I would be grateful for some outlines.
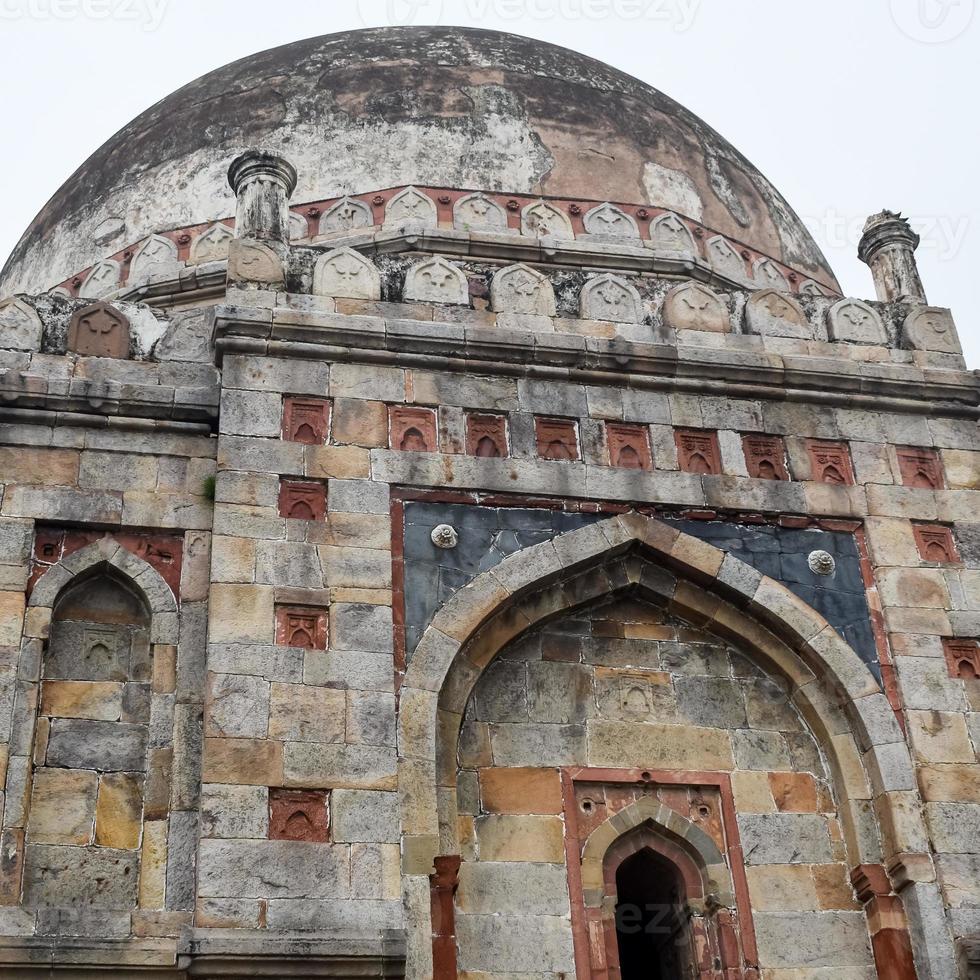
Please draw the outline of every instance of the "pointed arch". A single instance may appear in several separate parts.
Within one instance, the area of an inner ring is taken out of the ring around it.
[[[867,835],[862,831],[871,812],[877,816],[884,862],[899,869],[911,885],[907,910],[913,933],[924,937],[929,931],[918,892],[931,902],[934,878],[910,754],[891,707],[867,666],[824,618],[785,587],[735,557],[655,519],[632,512],[579,529],[514,554],[457,592],[434,618],[415,651],[402,687],[398,739],[404,866],[406,876],[429,874],[435,855],[460,852],[456,835],[456,749],[465,705],[484,670],[506,644],[538,624],[603,598],[628,592],[665,605],[669,611],[738,645],[764,668],[786,679],[792,692],[790,696],[827,755],[838,792],[848,860],[851,866],[880,862],[882,855],[868,851]],[[948,943],[933,931],[927,956],[943,961]]]
[[[148,563],[122,546],[109,535],[71,554],[54,565],[39,579],[32,592],[27,606],[37,612],[27,617],[28,625],[40,630],[46,628],[57,600],[68,586],[81,577],[96,573],[102,568],[114,571],[136,587],[148,606],[151,617],[151,643],[176,644],[178,636],[178,605],[172,591],[160,574]],[[42,631],[32,635],[44,635]]]

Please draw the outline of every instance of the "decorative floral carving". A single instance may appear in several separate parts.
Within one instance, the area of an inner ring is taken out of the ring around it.
[[[407,274],[404,292],[404,299],[412,301],[453,304],[458,305],[469,305],[468,281],[461,270],[440,256],[436,256],[413,267]]]
[[[327,253],[318,260],[314,269],[313,291],[315,295],[367,300],[381,300],[381,283],[379,271],[370,260],[356,250],[346,247],[342,247]]]
[[[234,233],[229,227],[221,223],[216,223],[195,239],[190,250],[190,263],[199,264],[216,261],[228,260],[230,243],[234,240]]]
[[[583,220],[584,226],[587,233],[617,239],[639,239],[639,228],[635,219],[621,209],[608,202],[598,206],[587,212]]]
[[[505,268],[494,275],[491,285],[491,300],[494,311],[508,313],[533,314],[547,316],[554,316],[556,312],[556,303],[554,291],[550,279],[526,265],[520,264]]]
[[[374,224],[373,212],[369,206],[363,202],[349,197],[345,197],[330,207],[320,218],[319,231],[321,235],[338,232],[348,232],[359,228],[370,227]]]
[[[435,226],[438,222],[436,203],[414,187],[408,187],[390,200],[386,208],[385,221],[385,226],[411,224],[426,226]]]
[[[507,215],[505,209],[485,195],[477,193],[459,199],[454,206],[454,227],[459,230],[468,231],[489,231],[497,233],[506,232],[508,228]]]
[[[580,300],[581,316],[586,319],[630,323],[640,323],[643,318],[643,304],[639,293],[631,283],[617,276],[606,274],[591,280],[583,287]]]
[[[433,544],[438,548],[444,550],[451,550],[456,548],[459,540],[458,533],[451,525],[443,524],[434,528],[431,533],[431,539]]]
[[[550,238],[566,240],[574,239],[574,233],[570,218],[562,211],[547,201],[538,201],[526,206],[522,213],[522,233],[528,237]]]

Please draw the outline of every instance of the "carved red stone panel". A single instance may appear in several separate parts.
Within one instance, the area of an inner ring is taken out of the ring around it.
[[[605,425],[610,466],[646,470],[653,470],[653,462],[648,430],[645,426],[609,422]]]
[[[274,788],[269,790],[269,839],[310,842],[327,842],[329,838],[328,791],[297,790]]]
[[[944,489],[944,480],[942,466],[937,452],[931,449],[910,447],[901,447],[896,450],[903,485],[907,487],[927,489]]]
[[[275,636],[277,645],[320,650],[326,649],[328,636],[328,618],[327,611],[317,607],[280,605],[275,608],[276,624]]]
[[[280,485],[279,504],[279,516],[291,519],[321,521],[325,519],[327,503],[327,490],[325,484],[283,480]]]
[[[577,422],[563,419],[535,418],[538,455],[543,459],[561,461],[575,461],[580,459]]]
[[[748,475],[752,478],[785,481],[790,479],[786,466],[784,442],[779,436],[745,435],[742,440]]]
[[[505,416],[499,415],[469,414],[467,418],[467,453],[472,456],[487,458],[505,458],[508,454],[507,422]]]
[[[811,477],[812,481],[841,485],[853,485],[855,481],[849,450],[844,442],[811,440],[806,443],[811,463]]]
[[[426,408],[392,407],[390,411],[390,447],[401,451],[434,453],[438,451],[437,419],[435,410]]]
[[[916,543],[921,558],[926,561],[941,563],[954,563],[959,561],[951,529],[942,525],[913,524],[913,530]]]
[[[943,641],[944,651],[950,675],[955,678],[966,679],[980,679],[980,645],[976,639],[966,638],[945,638]]]
[[[292,397],[286,397],[284,401],[283,426],[283,438],[288,441],[317,445],[323,445],[328,439],[330,416],[330,404],[328,400]]]
[[[717,475],[722,472],[720,452],[717,433],[712,431],[679,429],[675,431],[675,441],[678,452],[679,469],[684,472],[705,475]]]
[[[128,319],[113,307],[105,303],[99,302],[86,307],[78,311],[72,316],[68,330],[67,346],[70,351],[86,356],[127,359],[130,352],[130,324]]]

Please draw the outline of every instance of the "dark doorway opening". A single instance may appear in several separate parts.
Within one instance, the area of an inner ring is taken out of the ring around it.
[[[617,898],[616,924],[621,980],[687,980],[694,977],[691,936],[688,924],[686,892],[681,874],[675,865],[649,848],[643,848],[622,862],[616,873]]]

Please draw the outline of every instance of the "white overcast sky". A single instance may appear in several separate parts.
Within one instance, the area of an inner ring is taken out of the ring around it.
[[[6,256],[47,198],[93,150],[141,111],[195,77],[257,50],[320,34],[395,23],[454,24],[512,31],[579,50],[639,77],[684,104],[727,137],[772,180],[814,232],[849,295],[874,297],[869,271],[855,256],[863,219],[885,207],[908,214],[923,237],[919,262],[930,303],[952,307],[971,367],[980,368],[980,192],[977,100],[980,87],[980,0],[319,0],[0,0],[0,101],[5,134],[0,193],[0,255]]]

